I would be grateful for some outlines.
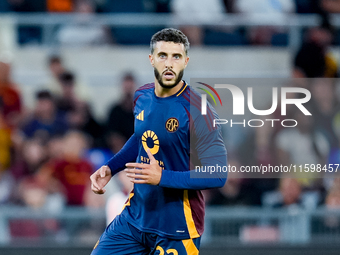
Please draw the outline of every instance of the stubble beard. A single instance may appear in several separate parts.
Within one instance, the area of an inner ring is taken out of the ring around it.
[[[165,89],[170,89],[175,87],[182,79],[184,73],[184,69],[181,70],[178,75],[174,83],[169,85],[166,85],[163,83],[162,76],[156,68],[154,68],[154,73],[157,80],[161,87]]]

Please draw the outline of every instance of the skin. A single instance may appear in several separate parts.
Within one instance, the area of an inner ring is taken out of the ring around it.
[[[179,76],[187,66],[189,59],[185,52],[185,48],[183,44],[171,42],[160,41],[157,42],[153,53],[149,55],[149,59],[152,66],[160,75],[157,79],[155,75],[155,94],[159,97],[168,97],[177,93],[183,85],[183,81],[181,80],[177,83]],[[161,179],[162,173],[162,168],[158,165],[157,161],[148,149],[147,153],[150,160],[150,164],[132,163],[127,163],[125,171],[127,176],[132,183],[143,184],[158,185]],[[104,194],[106,190],[104,188],[111,178],[112,177],[110,169],[108,166],[104,165],[90,176],[92,191],[97,194]],[[167,71],[171,71],[174,75],[170,78],[164,76]],[[159,78],[162,84],[161,86]]]
[[[189,59],[185,52],[184,44],[169,42],[161,41],[156,43],[156,46],[153,53],[149,55],[149,59],[151,64],[161,75],[162,82],[165,86],[169,86],[169,88],[166,88],[161,85],[155,76],[155,92],[156,96],[161,97],[167,97],[177,93],[182,86],[184,81],[180,81],[176,86],[172,87],[176,81],[178,76],[186,67],[188,63]],[[166,79],[163,74],[167,71],[171,71],[176,75],[171,79]]]

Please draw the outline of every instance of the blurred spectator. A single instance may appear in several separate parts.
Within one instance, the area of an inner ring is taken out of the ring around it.
[[[2,171],[1,167],[0,170],[0,205],[3,204],[10,202],[12,192],[15,186],[15,184],[14,180],[9,171]]]
[[[11,168],[11,172],[16,180],[16,184],[14,194],[14,201],[35,210],[48,210],[51,212],[55,212],[62,207],[64,202],[62,197],[51,194],[54,186],[50,184],[49,188],[46,186],[46,182],[41,178],[38,175],[40,168],[46,161],[48,156],[47,151],[40,141],[35,139],[36,140],[28,140],[24,143],[21,161],[19,161]],[[22,237],[29,238],[40,237],[49,233],[58,231],[59,229],[58,223],[53,219],[47,219],[43,220],[39,219],[17,219],[9,222],[9,225],[12,237]]]
[[[260,128],[253,129],[246,134],[246,138],[239,144],[239,148],[237,149],[240,159],[241,163],[244,165],[248,165],[275,164],[275,156],[273,152],[273,146],[274,148],[273,140],[275,129],[270,125],[265,125]]]
[[[279,14],[291,13],[295,12],[295,2],[292,0],[237,0],[235,3],[235,11],[241,13],[245,15],[255,15],[260,14],[268,16],[274,18]],[[253,28],[249,30],[249,38],[252,44],[267,44],[265,45],[271,44],[272,39],[273,35],[279,33],[285,32],[277,27],[261,27]]]
[[[14,186],[14,181],[12,177],[7,169],[10,165],[11,161],[11,131],[7,125],[3,113],[3,104],[1,96],[0,99],[0,204],[5,203],[9,200]]]
[[[304,190],[300,180],[294,178],[288,177],[290,178],[281,178],[278,191],[267,192],[263,194],[262,200],[264,206],[274,208],[280,208],[284,207],[289,208],[293,207],[294,208],[299,207],[297,208],[313,210],[317,208],[320,203],[321,199],[321,192],[317,190],[313,191]]]
[[[36,93],[36,103],[33,115],[29,118],[27,122],[23,125],[22,130],[25,136],[29,138],[38,137],[46,142],[51,136],[63,134],[67,131],[68,127],[65,117],[57,111],[54,99],[49,91],[44,90]]]
[[[70,128],[78,130],[83,132],[88,135],[91,139],[90,143],[90,147],[103,147],[104,145],[104,136],[103,129],[104,129],[95,119],[90,110],[89,105],[85,104],[79,104],[67,114],[67,118]]]
[[[83,158],[84,151],[88,146],[86,138],[83,133],[76,131],[69,131],[65,136],[63,140],[63,157],[59,159],[53,159],[44,166],[42,168],[38,175],[40,179],[45,180],[47,187],[57,187],[61,193],[65,196],[67,205],[85,205],[85,197],[86,191],[90,186],[89,178],[93,171],[93,166],[88,161]]]
[[[205,195],[207,205],[215,206],[216,205],[226,205],[230,206],[237,205],[244,205],[248,206],[257,204],[258,197],[257,199],[258,194],[249,183],[248,180],[243,178],[242,173],[234,172],[228,172],[228,179],[226,183],[222,188],[216,189],[211,190],[208,195]],[[234,166],[238,169],[240,169],[240,164],[237,160],[233,159],[229,159],[229,165]]]
[[[335,178],[333,182],[333,184],[327,195],[325,203],[328,209],[339,209],[340,207],[340,178]]]
[[[339,106],[338,101],[336,97],[335,84],[335,79],[321,78],[317,79],[313,79],[310,85],[311,85],[310,89],[312,97],[310,102],[311,106],[311,111],[313,115],[314,124],[314,128],[321,133],[326,137],[329,144],[330,148],[338,148],[339,144],[339,140],[334,130],[334,126],[336,126],[336,123],[334,123],[335,113]]]
[[[88,98],[88,92],[86,89],[85,85],[77,79],[74,73],[67,70],[64,63],[62,58],[58,55],[51,55],[48,60],[48,64],[51,77],[50,76],[50,81],[48,83],[47,89],[49,90],[58,97],[62,95],[63,91],[63,83],[65,78],[67,82],[71,82],[74,87],[74,92],[77,97],[78,98],[86,101]]]
[[[27,177],[22,180],[17,187],[17,191],[19,194],[21,205],[23,205],[31,208],[38,209],[42,208],[47,202],[48,196],[49,193],[47,188],[35,178],[33,177]]]
[[[10,169],[11,174],[15,180],[16,184],[16,188],[13,195],[13,201],[22,205],[28,206],[34,208],[40,208],[46,205],[47,203],[49,192],[42,179],[37,178],[37,174],[42,166],[46,162],[48,158],[48,154],[45,147],[39,139],[29,139],[24,142],[22,148],[21,152],[16,161]]]
[[[119,214],[122,212],[124,205],[128,199],[129,195],[133,188],[133,184],[126,175],[125,172],[119,172],[116,178],[115,179],[117,182],[120,188],[120,190],[116,192],[109,197],[107,202],[106,205],[106,217],[107,225]]]
[[[269,125],[264,125],[263,127],[259,128],[252,129],[252,131],[246,134],[245,139],[239,145],[237,152],[242,165],[249,166],[274,165],[278,162],[276,160],[274,140],[276,129]],[[263,193],[277,189],[278,183],[278,178],[269,178],[264,176],[264,178],[255,178],[247,179],[243,181],[248,188],[252,194],[252,205],[261,205],[261,198]],[[270,119],[279,119],[279,117],[270,117]]]
[[[119,103],[115,105],[113,105],[109,111],[107,122],[106,124],[107,128],[107,142],[111,150],[116,154],[124,144],[130,137],[134,132],[134,125],[133,102],[133,97],[136,85],[135,79],[132,74],[128,73],[129,74],[124,75],[122,82],[122,91],[123,93]]]
[[[313,43],[304,43],[299,50],[294,60],[294,64],[293,77],[296,78],[307,78],[324,77],[326,66],[324,53],[321,48],[317,45]]]
[[[304,115],[299,109],[294,112],[293,118],[298,122],[298,126],[283,129],[277,134],[276,141],[278,163],[288,167],[290,164],[303,167],[307,164],[311,165],[324,164],[328,155],[330,149],[327,140],[323,134],[313,129],[313,120],[311,116]],[[309,178],[315,178],[320,177],[316,171],[307,173],[303,171],[300,174],[298,170],[295,176],[299,176],[305,187],[312,188],[320,188],[317,183]]]
[[[26,139],[22,145],[22,149],[21,149],[20,153],[10,169],[11,174],[15,179],[17,183],[26,178],[34,176],[41,166],[45,163],[49,156],[47,152],[46,148],[39,139]]]
[[[280,184],[279,191],[281,195],[282,200],[273,206],[276,207],[286,207],[294,205],[298,205],[301,206],[301,199],[302,189],[301,185],[298,181],[298,180],[291,178],[284,178],[280,179]]]
[[[92,23],[92,16],[95,10],[95,6],[91,1],[87,0],[81,0],[76,2],[75,7],[75,13],[79,15],[76,23],[69,25],[64,26],[58,31],[57,35],[57,39],[59,43],[64,46],[84,46],[103,45],[109,42],[107,34],[105,29],[101,25],[97,25]]]
[[[340,13],[340,0],[320,0],[321,8],[325,11],[329,13]]]
[[[338,65],[336,60],[329,50],[329,46],[330,46],[333,40],[333,28],[331,27],[327,18],[324,18],[321,26],[319,27],[312,28],[307,31],[305,40],[295,57],[294,64],[293,77],[300,78],[304,77],[308,78],[323,77],[327,77],[332,78],[337,77]]]
[[[0,174],[4,171],[10,166],[11,160],[11,143],[12,145],[11,138],[11,131],[5,120],[5,118],[3,112],[3,104],[1,96],[0,98]]]
[[[235,4],[237,0],[223,0],[224,5],[227,12],[228,13],[235,13]]]
[[[16,84],[12,81],[11,76],[11,65],[7,62],[2,62],[0,59],[0,96],[2,99],[3,106],[2,107],[3,115],[8,126],[12,128],[16,127],[18,124],[20,116],[22,106],[21,97],[18,89]]]
[[[50,138],[46,146],[46,149],[49,156],[49,159],[58,160],[62,158],[63,158],[63,136],[61,135],[57,135]]]
[[[208,23],[212,21],[218,21],[222,18],[224,13],[226,12],[224,4],[222,0],[205,1],[203,0],[198,1],[196,0],[172,0],[171,3],[171,9],[175,16],[180,22],[184,22],[189,25],[179,27],[182,32],[187,35],[191,45],[201,45],[203,41],[204,33],[201,25],[198,26],[197,23],[203,22],[204,23]]]
[[[66,71],[61,57],[58,55],[50,55],[48,59],[48,64],[51,77],[51,79],[49,83],[48,84],[48,89],[54,93],[59,94],[61,93],[61,87],[59,82],[59,78],[62,73]]]
[[[101,125],[97,122],[91,112],[90,107],[86,102],[81,100],[78,96],[76,92],[76,87],[74,75],[70,72],[62,72],[59,77],[59,81],[62,89],[62,93],[57,99],[57,107],[59,111],[66,114],[67,121],[70,128],[79,130],[87,134],[94,139],[93,144],[91,144],[91,147],[95,146],[96,147],[102,145],[103,129]]]
[[[46,0],[47,8],[48,11],[51,12],[72,12],[73,10],[74,2],[76,1],[72,0]]]
[[[324,220],[324,225],[328,228],[334,231],[339,231],[340,227],[340,221],[339,216],[335,214],[334,216],[331,211],[338,211],[340,208],[340,178],[335,178],[333,182],[333,184],[326,197],[325,204],[327,209],[329,209],[327,215]]]
[[[75,77],[73,73],[66,71],[60,74],[58,78],[59,83],[61,87],[61,94],[57,97],[56,102],[58,110],[64,113],[65,113],[69,112],[77,107],[77,105],[85,104],[86,103],[82,101],[77,94],[75,90]]]

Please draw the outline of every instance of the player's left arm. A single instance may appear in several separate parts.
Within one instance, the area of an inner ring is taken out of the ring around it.
[[[158,185],[164,187],[182,189],[199,189],[218,188],[224,186],[227,178],[227,173],[220,173],[216,172],[212,174],[208,173],[198,173],[193,170],[176,171],[168,169],[162,170],[153,155],[149,152],[147,152],[150,160],[150,164],[130,163],[126,164],[127,168],[125,171],[133,183]],[[194,128],[190,134],[193,138],[190,146],[194,146],[199,160],[202,166],[227,166],[227,152],[224,144],[220,125],[213,126],[208,127],[206,120],[200,113],[194,109],[192,112],[194,115]],[[210,112],[218,117],[213,108]]]
[[[157,161],[152,154],[148,151],[148,155],[150,160],[150,164],[132,163],[126,163],[127,169],[125,169],[127,175],[133,183],[141,184],[145,184],[158,185],[164,187],[170,188],[185,189],[199,189],[218,188],[224,186],[226,179],[222,176],[208,176],[211,178],[191,178],[191,174],[196,170],[186,171],[182,171],[164,170],[158,165]],[[222,156],[216,156],[213,161],[217,164],[222,166],[227,164],[226,155]],[[210,164],[211,159],[206,159],[201,161],[203,163]]]
[[[224,186],[227,178],[227,173],[220,173],[216,172],[212,174],[207,172],[205,173],[198,173],[194,170],[189,171],[185,170],[181,171],[177,171],[166,169],[162,169],[150,151],[146,151],[150,160],[150,164],[132,163],[127,163],[125,171],[133,183],[157,185],[168,188],[187,189],[201,189],[218,188]],[[227,166],[227,153],[223,141],[220,129],[219,129],[209,132],[197,142],[196,148],[198,149],[198,156],[203,167],[204,166]]]

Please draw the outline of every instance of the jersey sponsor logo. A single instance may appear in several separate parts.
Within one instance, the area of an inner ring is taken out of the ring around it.
[[[147,151],[149,148],[150,150],[150,151],[153,155],[157,153],[159,150],[159,141],[157,136],[154,131],[148,130],[144,132],[142,136],[142,144],[145,151]]]
[[[144,121],[144,110],[143,110],[137,115],[136,119],[143,121]]]
[[[166,122],[166,125],[165,126],[166,130],[170,132],[174,132],[177,131],[177,130],[179,126],[179,121],[175,118],[171,117],[173,118],[169,118]]]

